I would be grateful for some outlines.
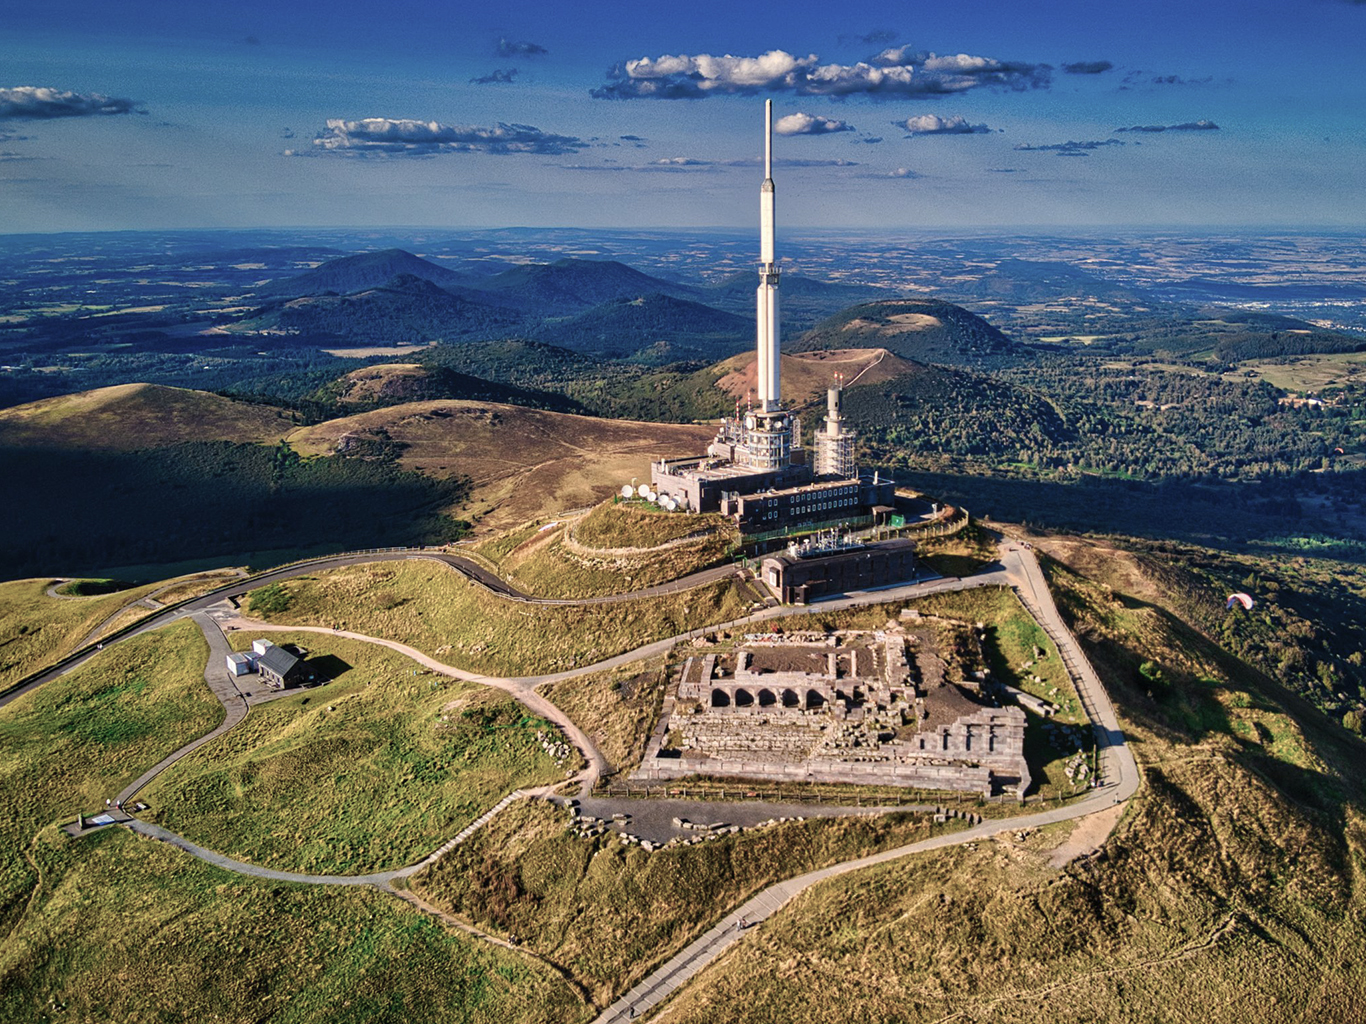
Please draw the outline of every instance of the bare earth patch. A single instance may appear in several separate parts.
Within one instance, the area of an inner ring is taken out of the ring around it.
[[[841,374],[846,384],[873,384],[894,378],[915,369],[915,365],[881,348],[851,348],[814,351],[780,355],[783,393],[794,408],[819,399],[834,381],[836,374]],[[730,370],[717,380],[716,387],[733,397],[742,400],[757,389],[757,357],[752,351],[734,357],[722,364]],[[854,324],[873,326],[866,321],[855,320]]]
[[[1079,819],[1068,838],[1051,851],[1048,862],[1050,867],[1061,868],[1076,859],[1094,852],[1103,845],[1123,813],[1125,805],[1117,805]]]

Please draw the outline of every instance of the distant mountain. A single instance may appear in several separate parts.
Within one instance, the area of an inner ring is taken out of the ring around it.
[[[790,330],[805,329],[820,320],[852,304],[873,300],[886,295],[886,290],[875,286],[833,283],[793,274],[781,278],[781,315],[785,326]],[[703,301],[723,309],[753,318],[756,298],[757,275],[741,272],[703,290]]]
[[[406,275],[426,281],[441,288],[459,291],[477,281],[421,258],[405,250],[395,248],[347,256],[330,260],[311,270],[297,275],[277,279],[257,289],[254,294],[260,299],[285,298],[289,299],[330,294],[346,295],[383,286],[394,279]]]
[[[1028,350],[979,317],[952,303],[928,299],[897,299],[865,303],[845,309],[784,346],[787,351],[858,348],[884,348],[893,354],[916,362],[968,366],[994,366],[1029,358]]]
[[[562,395],[483,379],[445,367],[405,363],[401,364],[374,364],[352,371],[320,390],[315,397],[355,409],[384,407],[410,402],[452,399],[495,402],[563,412],[582,412],[582,406]]]
[[[882,294],[885,290],[875,286],[826,282],[817,279],[794,274],[784,274],[781,278],[780,290],[784,297],[826,297],[847,302],[856,299],[865,299],[872,295]],[[753,303],[758,282],[756,273],[740,272],[708,287],[706,292],[738,299],[743,298]]]
[[[688,300],[698,298],[697,290],[652,277],[617,261],[597,261],[566,258],[549,264],[529,264],[513,268],[478,281],[478,287],[495,302],[518,310],[543,316],[579,312],[616,299],[627,299],[655,293]]]
[[[754,320],[698,303],[656,292],[634,297],[613,299],[569,318],[548,320],[528,332],[532,338],[568,349],[620,358],[635,356],[646,363],[674,362],[686,359],[712,361],[723,358],[753,345]]]
[[[1225,364],[1296,355],[1366,351],[1366,337],[1322,328],[1307,321],[1271,313],[1240,310],[1217,306],[1205,306],[1189,315],[1149,324],[1143,333],[1120,337],[1111,345],[1116,352],[1162,353],[1189,358],[1206,359]]]
[[[239,329],[282,331],[329,341],[364,342],[380,346],[419,343],[434,340],[513,333],[524,323],[523,318],[510,310],[455,295],[425,279],[408,274],[400,274],[374,287],[346,295],[317,295],[268,304],[238,325]]]
[[[1163,295],[1182,302],[1257,301],[1296,301],[1359,300],[1366,296],[1366,284],[1355,282],[1335,282],[1330,286],[1317,283],[1286,283],[1259,285],[1198,277],[1192,277],[1181,281],[1167,282],[1156,287]]]

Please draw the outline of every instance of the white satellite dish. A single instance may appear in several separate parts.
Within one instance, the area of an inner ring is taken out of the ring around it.
[[[634,496],[635,491],[634,487],[628,484],[623,486],[621,490],[621,496],[628,499]]]
[[[645,484],[642,484],[637,487],[636,492],[638,497],[645,498],[649,495],[649,486]]]

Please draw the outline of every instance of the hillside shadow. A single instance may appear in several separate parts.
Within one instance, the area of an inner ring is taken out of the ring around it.
[[[1232,761],[1343,837],[1348,825],[1348,805],[1366,809],[1366,745],[1310,702],[1250,664],[1228,652],[1161,607],[1124,594],[1125,607],[1147,610],[1156,616],[1180,646],[1214,666],[1225,679],[1202,678],[1155,661],[1152,651],[1141,650],[1136,643],[1108,637],[1102,643],[1080,628],[1077,636],[1103,679],[1108,692],[1122,714],[1163,743],[1188,748],[1217,735],[1232,741],[1226,748]],[[1278,754],[1269,729],[1251,718],[1236,720],[1229,705],[1251,712],[1261,711],[1288,717],[1297,727],[1307,755],[1303,765]],[[1127,735],[1142,765],[1143,739]],[[1337,855],[1346,858],[1345,846]]]
[[[314,675],[317,684],[321,685],[333,681],[354,667],[337,656],[332,654],[324,654],[308,658],[306,663],[308,668]]]
[[[459,523],[442,513],[464,495],[462,482],[434,480],[384,464],[335,456],[303,460],[282,448],[224,442],[196,442],[130,452],[0,447],[0,472],[7,480],[7,497],[18,515],[8,516],[0,547],[0,579],[40,575],[86,575],[106,567],[159,564],[259,551],[330,546],[335,550],[406,544],[437,543],[459,537]]]

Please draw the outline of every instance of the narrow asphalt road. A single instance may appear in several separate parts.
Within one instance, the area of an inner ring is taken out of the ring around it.
[[[1010,585],[1057,645],[1095,729],[1102,768],[1096,789],[1070,805],[1019,817],[994,820],[878,854],[848,861],[780,882],[761,891],[630,990],[600,1016],[595,1024],[613,1024],[645,1015],[746,934],[738,925],[760,923],[808,887],[839,875],[913,854],[1018,830],[1070,820],[1125,802],[1138,790],[1140,775],[1104,688],[1057,611],[1032,551],[1017,543],[1004,542],[1000,563],[969,579],[942,579],[860,593],[797,608],[770,608],[731,622],[696,630],[567,672],[508,679],[478,675],[445,665],[415,649],[393,641],[319,627],[273,627],[251,622],[250,628],[326,633],[387,646],[444,675],[504,689],[537,713],[561,726],[589,762],[582,776],[587,794],[607,763],[567,715],[535,691],[538,685],[602,671],[663,653],[677,643],[702,634],[783,616],[814,614],[990,585]],[[196,845],[158,826],[135,820],[126,824],[132,831],[170,843],[206,862],[237,873],[271,880],[329,885],[373,885],[387,890],[395,879],[415,873],[473,832],[512,800],[532,793],[513,793],[452,840],[415,865],[392,871],[354,876],[318,875],[279,871],[235,860]],[[209,639],[211,652],[205,678],[233,717],[234,699],[212,671],[228,648],[217,623],[204,614],[210,606],[271,581],[345,565],[413,557],[434,557],[433,553],[378,552],[370,555],[351,555],[283,569],[211,594],[143,625],[138,634],[188,615],[196,620]],[[170,756],[123,791],[130,796],[175,760],[230,728],[227,718],[216,730]],[[26,689],[77,668],[94,653],[34,680]],[[484,570],[455,555],[438,559],[464,572],[467,567],[488,576]]]
[[[1002,543],[1002,566],[999,572],[1020,596],[1023,603],[1058,646],[1082,702],[1090,715],[1101,756],[1101,773],[1098,787],[1072,804],[1030,815],[986,821],[972,827],[804,874],[764,889],[628,991],[595,1020],[594,1024],[616,1024],[645,1016],[746,934],[740,923],[750,927],[766,919],[792,899],[815,884],[840,875],[914,854],[1016,831],[1071,820],[1124,803],[1138,791],[1140,780],[1137,764],[1120,728],[1108,695],[1070,631],[1063,624],[1032,551],[1016,543]]]
[[[225,718],[216,728],[174,752],[137,778],[119,793],[117,799],[125,804],[164,770],[188,754],[224,734],[241,722],[247,715],[248,703],[239,691],[226,667],[226,658],[231,649],[218,626],[207,614],[200,612],[189,616],[200,628],[209,646],[209,653],[204,673],[206,683],[225,709]]]
[[[238,598],[264,585],[332,569],[377,562],[425,559],[441,562],[504,598],[531,604],[560,606],[610,604],[689,590],[741,574],[734,565],[717,566],[656,586],[626,593],[581,599],[547,599],[525,595],[470,559],[446,552],[408,549],[345,554],[280,568],[225,586],[177,607],[151,613],[133,630],[109,642],[116,643],[161,627],[171,622],[204,611],[225,600]],[[35,676],[19,687],[0,695],[0,708],[51,679],[57,678],[83,665],[101,649],[103,645]]]

